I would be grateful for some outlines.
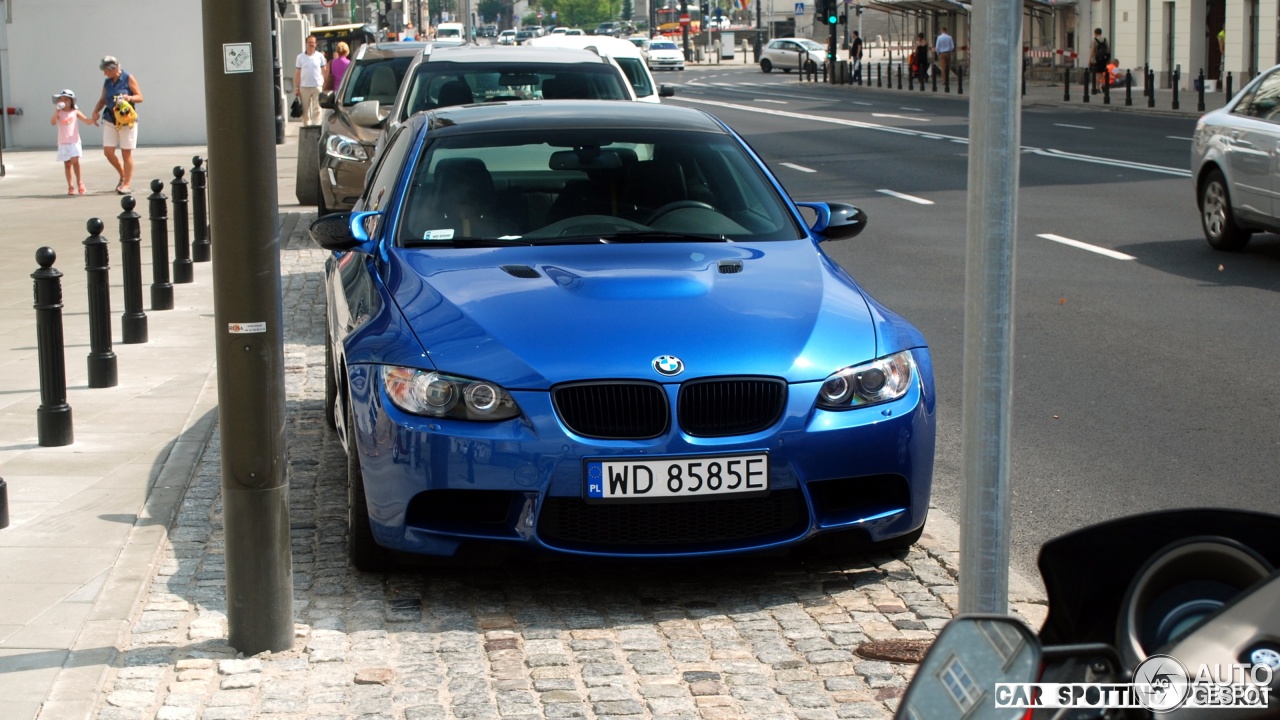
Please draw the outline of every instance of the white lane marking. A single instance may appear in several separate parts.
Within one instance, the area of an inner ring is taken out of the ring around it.
[[[934,202],[926,199],[893,191],[886,189],[878,189],[877,192],[894,197],[918,204],[925,205],[933,205]]]
[[[872,117],[900,119],[907,120],[915,120],[925,122],[931,121],[931,118],[923,117],[902,115],[883,113],[872,113]]]
[[[776,116],[845,126],[930,139],[944,139],[963,144],[968,144],[968,138],[963,136],[953,136],[861,121],[842,119],[790,111],[739,105],[732,103],[711,100],[690,98],[686,96],[675,96],[674,100]],[[1059,159],[1091,163],[1181,177],[1192,177],[1189,170],[1072,153],[1054,149],[1023,146],[1020,152]]]
[[[1038,237],[1080,249],[1092,252],[1119,260],[1136,260],[1134,256],[1129,255],[1115,251],[1057,235],[1056,234],[1037,234]]]
[[[802,172],[809,173],[816,173],[817,171],[813,169],[795,164],[791,163],[783,162],[780,165],[788,167]]]
[[[856,101],[851,101],[851,104],[863,106],[873,106],[873,103]]]
[[[778,104],[785,105],[790,103],[787,101],[781,100],[777,100],[766,98],[756,98],[755,101],[758,102]]]
[[[1096,129],[1094,127],[1088,126],[1070,124],[1060,123],[1054,123],[1054,126],[1059,127],[1075,129],[1090,130]]]
[[[1194,139],[1190,137],[1176,136],[1166,136],[1167,139],[1170,139],[1184,141],[1190,142]]]
[[[922,108],[906,107],[904,106],[898,109],[911,112],[924,112]]]

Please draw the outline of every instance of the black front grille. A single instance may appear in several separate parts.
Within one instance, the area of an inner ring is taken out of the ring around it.
[[[566,549],[645,553],[710,551],[773,542],[798,537],[806,531],[809,521],[803,498],[798,490],[782,490],[760,497],[637,504],[589,504],[579,498],[552,497],[545,500],[538,519],[538,536],[549,545]]]
[[[782,380],[769,378],[721,378],[710,380],[690,382],[682,386],[678,398],[679,426],[689,435],[700,437],[719,437],[739,435],[762,431],[775,423],[782,414],[786,399],[786,384]]]
[[[616,439],[641,439],[658,437],[667,431],[670,415],[665,394],[661,386],[650,383],[605,382],[567,385],[554,388],[553,399],[559,418],[573,433],[586,437]]]

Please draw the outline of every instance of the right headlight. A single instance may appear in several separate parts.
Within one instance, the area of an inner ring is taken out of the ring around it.
[[[367,151],[358,141],[352,138],[337,134],[332,134],[326,139],[325,148],[326,154],[339,159],[355,161],[364,161],[368,159]]]
[[[477,421],[498,421],[518,416],[520,412],[513,398],[500,386],[488,382],[457,377],[437,372],[405,367],[387,365],[382,367],[382,379],[388,396],[398,408],[410,413],[435,417]]]
[[[818,406],[829,410],[842,410],[872,405],[897,400],[908,392],[915,376],[914,363],[910,351],[903,351],[870,362],[841,369],[825,379],[818,395]]]

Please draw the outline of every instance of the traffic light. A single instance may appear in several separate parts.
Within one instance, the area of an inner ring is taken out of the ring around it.
[[[700,6],[701,16],[704,20],[709,17],[710,13],[709,2],[703,1]]]
[[[836,25],[839,21],[837,10],[838,6],[838,2],[835,0],[825,0],[824,9],[827,25]]]

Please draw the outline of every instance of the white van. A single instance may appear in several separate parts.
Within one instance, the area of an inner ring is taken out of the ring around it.
[[[553,34],[543,37],[530,40],[526,44],[542,46],[578,48],[592,50],[602,57],[611,59],[618,64],[631,83],[637,100],[643,102],[658,103],[660,97],[669,97],[674,95],[674,89],[667,85],[657,86],[639,49],[629,41],[612,37]]]
[[[443,22],[436,25],[436,32],[434,44],[439,47],[461,45],[465,44],[465,28],[462,23],[448,22]]]

